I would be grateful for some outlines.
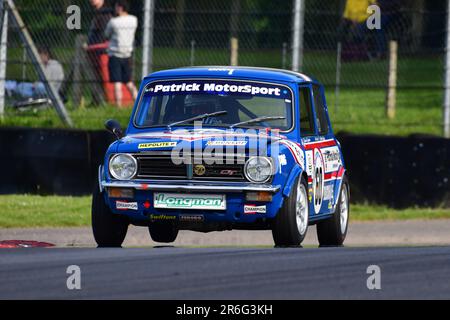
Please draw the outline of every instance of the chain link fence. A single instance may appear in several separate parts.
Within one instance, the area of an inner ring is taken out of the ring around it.
[[[381,30],[368,30],[364,22],[353,22],[348,18],[356,15],[358,5],[372,2],[365,0],[304,0],[301,62],[301,71],[316,78],[325,84],[334,126],[341,130],[357,132],[404,133],[418,132],[442,134],[442,101],[447,12],[447,1],[401,0],[378,1],[377,5],[381,8]],[[241,65],[291,69],[292,65],[293,16],[296,0],[275,1],[269,0],[154,0],[153,16],[152,69],[156,70],[193,65],[229,65],[231,60],[230,38],[238,39],[237,63]],[[105,93],[106,87],[83,49],[95,12],[89,0],[14,0],[15,4],[37,47],[47,47],[64,68],[64,79],[60,91],[77,127],[86,127],[82,121],[104,117],[100,111],[88,115],[86,109],[96,110],[94,105],[108,103]],[[25,45],[20,39],[18,30],[10,22],[7,43],[6,81],[18,83],[36,83],[39,79],[35,65],[27,54]],[[397,114],[394,120],[383,118],[389,72],[389,40],[398,41]],[[130,13],[138,17],[139,23],[135,38],[135,50],[133,56],[133,78],[137,85],[142,77],[144,22],[144,1],[131,1]],[[80,6],[81,25],[79,30],[68,30],[66,25],[68,17],[67,8],[72,5]],[[4,123],[15,123],[6,119],[18,116],[14,111],[5,112]],[[6,105],[7,110],[17,97],[8,94]],[[40,118],[51,117],[50,113],[43,112]],[[23,113],[22,117],[39,117]],[[113,7],[107,0],[104,6]]]

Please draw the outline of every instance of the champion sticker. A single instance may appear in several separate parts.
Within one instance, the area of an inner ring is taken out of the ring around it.
[[[244,214],[259,214],[266,213],[266,205],[259,206],[251,205],[244,205]]]
[[[145,149],[158,148],[162,148],[173,147],[177,145],[177,142],[156,142],[152,143],[143,143],[138,145],[138,149]]]
[[[137,202],[132,202],[116,201],[116,209],[119,210],[138,210],[138,206]]]

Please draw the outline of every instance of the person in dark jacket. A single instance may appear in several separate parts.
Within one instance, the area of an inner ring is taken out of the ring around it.
[[[105,28],[109,21],[113,16],[113,10],[105,4],[105,0],[89,0],[91,5],[94,9],[94,13],[88,33],[88,39],[87,46],[88,56],[91,67],[93,79],[94,83],[90,86],[92,89],[92,97],[94,106],[104,103],[104,96],[100,86],[103,81],[101,73],[100,56],[105,55],[108,44],[107,40],[104,35]]]

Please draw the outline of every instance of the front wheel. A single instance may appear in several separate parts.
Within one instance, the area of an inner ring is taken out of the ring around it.
[[[103,195],[99,190],[98,184],[94,189],[92,204],[92,228],[94,237],[96,242],[99,247],[121,247],[127,233],[129,223],[126,217],[113,214],[110,209],[106,204]]]
[[[280,210],[275,218],[272,229],[273,238],[276,246],[286,247],[299,246],[305,238],[307,231],[309,220],[309,208],[307,186],[305,179],[299,176],[289,197],[284,202],[283,206]]]
[[[317,234],[320,246],[340,246],[343,244],[346,237],[348,226],[350,208],[349,199],[349,186],[347,178],[343,178],[341,190],[336,209],[332,217],[326,220],[322,221],[317,224]]]

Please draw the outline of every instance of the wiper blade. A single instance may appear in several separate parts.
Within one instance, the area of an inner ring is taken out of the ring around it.
[[[178,125],[180,124],[192,122],[198,120],[202,120],[211,117],[215,116],[219,116],[226,115],[227,113],[227,111],[223,110],[224,111],[219,111],[211,113],[207,113],[193,117],[187,119],[172,123],[167,125],[167,128],[170,130],[172,126]]]
[[[264,117],[260,117],[237,123],[234,124],[230,126],[230,128],[234,128],[234,127],[242,125],[247,124],[257,123],[267,121],[282,120],[287,118],[283,116],[266,116]]]

